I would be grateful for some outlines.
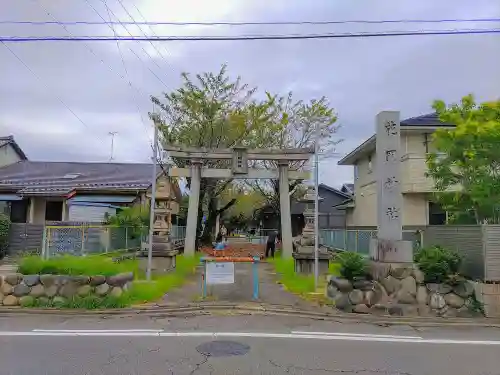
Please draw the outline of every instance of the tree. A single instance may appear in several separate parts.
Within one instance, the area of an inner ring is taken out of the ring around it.
[[[280,132],[275,135],[272,147],[279,148],[314,148],[316,138],[319,134],[319,148],[323,158],[331,156],[336,146],[342,141],[335,136],[339,128],[336,124],[337,116],[327,99],[323,97],[318,100],[314,99],[307,102],[301,100],[295,101],[291,92],[285,97],[274,97],[272,102],[275,107],[274,113],[281,119],[285,119],[285,123]],[[250,186],[261,193],[265,200],[266,206],[272,208],[274,214],[279,215],[280,209],[279,180],[258,180],[249,182]],[[289,183],[289,190],[292,199],[300,197],[305,191],[300,185],[303,181],[297,180]],[[256,162],[257,166],[269,169],[278,167],[275,162],[268,161]],[[293,170],[300,170],[304,168],[305,162],[292,162],[288,167]]]
[[[162,100],[152,96],[152,100],[163,112],[160,131],[162,142],[167,144],[201,148],[227,148],[238,146],[253,148],[268,147],[273,139],[273,134],[279,133],[284,125],[284,121],[275,121],[279,116],[275,113],[274,98],[268,95],[262,100],[257,100],[253,97],[256,89],[241,83],[240,77],[232,81],[227,75],[226,66],[222,66],[218,74],[208,73],[198,74],[194,79],[186,73],[182,73],[182,87],[165,94]],[[223,207],[217,207],[217,199],[231,183],[231,180],[221,181],[203,178],[200,187],[200,202],[197,227],[201,230],[201,223],[204,207],[208,213],[204,232],[201,236],[203,242],[210,243],[217,215],[221,214],[232,206],[237,200],[228,201]],[[205,161],[205,166],[214,168],[221,167],[230,167],[228,160]],[[186,162],[181,159],[173,158],[174,165],[184,167]],[[188,188],[190,183],[188,178]]]
[[[469,212],[474,218],[476,223],[499,223],[500,182],[500,101],[476,104],[473,95],[462,98],[461,103],[448,106],[442,101],[435,101],[433,107],[443,122],[454,124],[456,128],[445,128],[439,129],[434,133],[432,144],[436,150],[427,157],[428,176],[432,177],[438,191],[435,195],[438,202],[450,213],[452,220],[466,217]]]
[[[265,201],[261,194],[241,185],[234,184],[224,192],[221,197],[221,201],[223,205],[226,203],[235,199],[236,201],[224,214],[222,218],[224,223],[228,230],[239,229],[244,229],[248,227],[253,220],[256,207],[261,207],[265,202]]]

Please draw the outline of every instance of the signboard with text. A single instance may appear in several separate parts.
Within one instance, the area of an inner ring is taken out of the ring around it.
[[[219,284],[234,284],[234,263],[230,262],[206,262],[206,283],[210,285]]]

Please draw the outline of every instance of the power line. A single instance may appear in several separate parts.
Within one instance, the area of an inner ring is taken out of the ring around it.
[[[4,36],[0,36],[0,42],[29,42],[52,41],[70,41],[74,42],[93,41],[161,41],[165,42],[178,41],[234,41],[257,40],[293,40],[316,39],[362,38],[379,37],[411,36],[434,35],[462,35],[485,34],[495,34],[500,33],[500,29],[469,29],[467,30],[433,30],[411,31],[381,32],[340,33],[310,34],[267,35],[251,35],[229,36],[169,36],[147,37],[134,36],[128,37],[88,36],[66,37],[47,36],[43,37],[32,36],[28,37]]]
[[[241,26],[264,25],[323,25],[346,24],[368,24],[415,23],[451,23],[474,22],[500,22],[500,18],[477,18],[473,19],[437,19],[433,20],[425,19],[410,19],[388,20],[354,20],[310,21],[294,21],[242,22],[170,22],[166,21],[162,22],[137,22],[123,21],[113,22],[113,24],[128,25],[138,25],[159,26],[163,25],[174,26]],[[39,25],[64,24],[65,25],[103,25],[108,22],[90,21],[67,21],[63,22],[55,21],[16,21],[6,20],[0,22],[0,24],[16,24]]]
[[[151,68],[144,63],[144,62],[137,54],[133,49],[129,47],[131,51],[146,67],[162,84],[162,85],[166,87],[167,85]],[[114,33],[114,28],[105,20],[97,10],[90,2],[89,0],[85,0],[85,1],[88,5],[104,22]],[[141,46],[141,48],[145,54],[149,57],[156,66],[161,70],[161,68],[146,50]],[[108,10],[117,20],[118,18],[114,12],[108,7],[107,8]],[[132,33],[130,33],[128,29],[122,24],[124,23],[120,23],[131,37],[133,37]],[[123,37],[114,36],[115,40],[117,39],[115,38],[121,38]],[[121,40],[123,39],[118,39]]]

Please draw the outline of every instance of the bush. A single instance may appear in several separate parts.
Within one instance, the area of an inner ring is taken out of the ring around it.
[[[447,281],[455,275],[458,274],[462,259],[458,253],[440,246],[432,246],[434,247],[423,248],[414,254],[414,262],[418,265],[420,270],[424,273],[426,282],[442,283]]]
[[[19,263],[19,272],[26,275],[31,274],[75,275],[84,275],[88,276],[95,275],[99,275],[110,276],[125,272],[133,272],[136,276],[139,271],[138,261],[133,260],[129,260],[118,263],[113,262],[111,258],[96,255],[79,257],[67,255],[48,259],[44,259],[38,256],[26,256],[21,259]]]
[[[341,276],[348,280],[352,280],[357,278],[366,277],[367,271],[367,263],[364,257],[358,253],[352,252],[341,252],[336,258],[336,259],[340,265],[340,272]]]
[[[10,226],[11,222],[9,217],[8,216],[4,214],[0,214],[0,259],[4,256],[5,256],[9,243],[9,236]]]

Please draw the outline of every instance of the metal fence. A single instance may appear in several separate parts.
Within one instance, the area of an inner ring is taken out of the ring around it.
[[[359,230],[337,229],[320,230],[320,244],[336,249],[347,251],[357,252],[363,255],[369,256],[370,239],[377,237],[377,230]],[[421,243],[421,236],[414,231],[410,230],[403,231],[403,239],[406,240],[412,241],[414,248],[419,248]]]
[[[95,225],[88,225],[66,226],[56,225],[58,226],[45,226],[42,244],[42,256],[48,258],[59,255],[72,255],[81,256],[91,254],[101,254],[110,252],[131,250],[140,248],[141,244],[141,236],[134,236],[135,232],[132,228]]]
[[[170,238],[173,240],[180,240],[185,238],[186,232],[186,228],[187,227],[183,226],[172,225],[170,234]]]

